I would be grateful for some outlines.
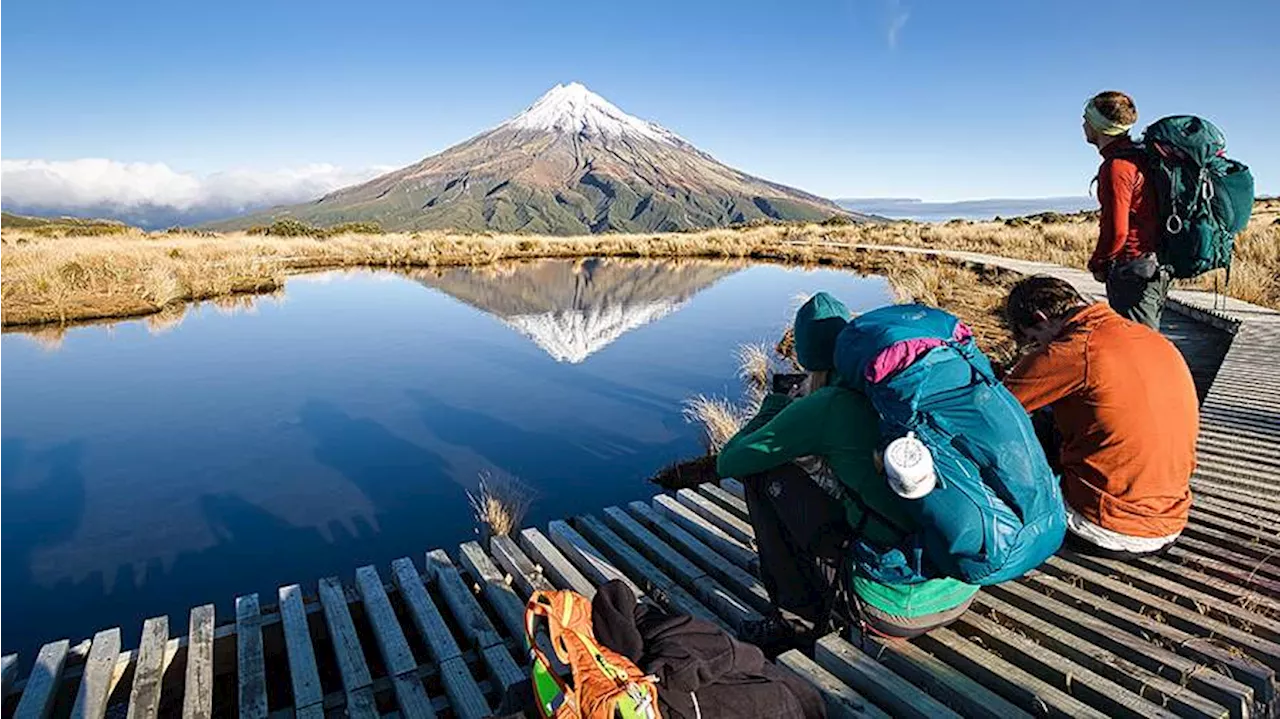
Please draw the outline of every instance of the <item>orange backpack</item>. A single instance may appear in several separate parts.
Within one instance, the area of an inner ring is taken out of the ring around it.
[[[527,604],[525,620],[527,637],[533,659],[533,683],[539,706],[540,715],[546,719],[661,719],[657,703],[656,678],[645,674],[629,659],[599,644],[594,637],[590,600],[571,590],[535,591]],[[546,631],[556,657],[572,671],[572,687],[552,669],[553,665],[535,642],[536,623],[539,618],[545,619]]]

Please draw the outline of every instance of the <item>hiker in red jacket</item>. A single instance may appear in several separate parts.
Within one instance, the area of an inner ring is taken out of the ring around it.
[[[1129,132],[1138,119],[1133,99],[1121,92],[1107,91],[1094,96],[1085,106],[1083,127],[1086,141],[1098,148],[1103,160],[1096,179],[1101,212],[1099,239],[1087,266],[1096,279],[1105,283],[1109,303],[1118,314],[1158,330],[1171,276],[1167,268],[1161,267],[1156,254],[1161,231],[1155,187],[1145,176],[1141,150],[1130,138]]]

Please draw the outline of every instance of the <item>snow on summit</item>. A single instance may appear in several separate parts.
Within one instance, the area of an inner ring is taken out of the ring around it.
[[[566,85],[558,84],[546,93],[527,109],[501,126],[509,129],[522,130],[553,131],[571,134],[584,133],[591,135],[624,136],[637,136],[657,141],[675,144],[684,143],[680,137],[655,124],[629,115],[602,97],[592,92],[580,83],[573,82]]]

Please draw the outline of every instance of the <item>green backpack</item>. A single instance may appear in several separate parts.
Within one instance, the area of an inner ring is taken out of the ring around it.
[[[1163,229],[1159,255],[1162,264],[1170,266],[1174,278],[1192,278],[1218,268],[1230,268],[1235,236],[1247,226],[1254,205],[1254,183],[1249,168],[1244,164],[1225,157],[1225,137],[1215,125],[1199,117],[1183,115],[1161,118],[1146,129],[1142,141],[1150,177],[1155,183]]]

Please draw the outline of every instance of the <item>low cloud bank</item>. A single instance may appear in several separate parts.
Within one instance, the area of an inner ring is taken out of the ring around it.
[[[0,162],[0,188],[4,210],[24,214],[114,218],[150,229],[178,224],[190,224],[242,214],[267,207],[310,201],[334,190],[368,180],[391,169],[387,167],[349,169],[323,163],[272,171],[233,170],[202,176],[175,171],[163,163],[128,163],[105,159],[82,159],[66,161],[7,159]]]

